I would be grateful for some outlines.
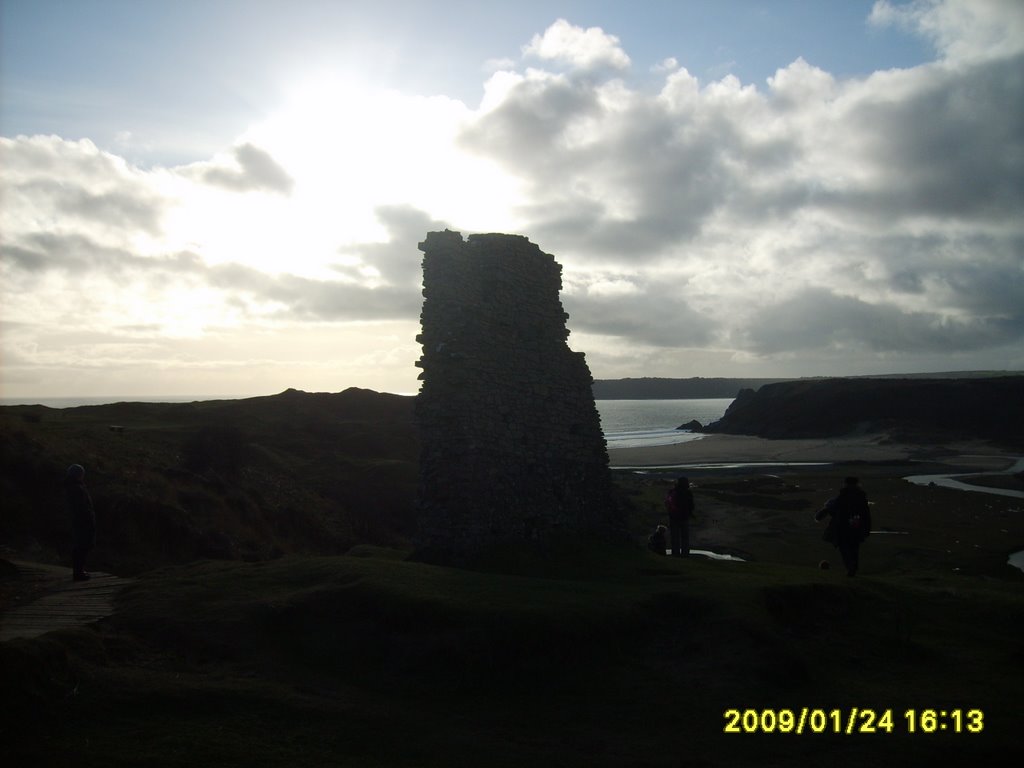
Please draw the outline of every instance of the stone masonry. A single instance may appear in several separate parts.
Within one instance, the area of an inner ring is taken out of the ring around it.
[[[608,457],[592,392],[592,379],[582,353],[572,352],[567,345],[566,315],[559,300],[561,266],[524,236],[499,234],[470,235],[465,241],[457,231],[429,232],[419,247],[424,253],[422,326],[421,389],[415,405],[422,443],[418,507],[420,551],[435,559],[455,561],[471,558],[493,545],[527,541],[545,542],[561,534],[609,539],[621,537],[625,529],[612,498]]]

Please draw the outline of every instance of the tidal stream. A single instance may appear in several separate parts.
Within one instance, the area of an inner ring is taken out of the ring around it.
[[[921,475],[907,476],[905,480],[918,485],[933,485],[961,490],[986,493],[1024,499],[1024,491],[1010,489],[994,488],[967,483],[957,479],[963,477],[999,476],[1012,475],[1024,471],[1024,457],[1017,457],[1017,461],[1010,467],[1000,472],[974,472],[950,474]]]

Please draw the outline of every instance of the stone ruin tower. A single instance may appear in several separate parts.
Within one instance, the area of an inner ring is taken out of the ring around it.
[[[491,545],[528,541],[543,543],[562,533],[612,539],[624,537],[625,526],[613,502],[607,452],[592,392],[592,379],[583,355],[567,347],[566,315],[560,302],[561,266],[524,236],[499,234],[469,235],[447,230],[429,233],[419,247],[424,252],[422,328],[421,389],[415,404],[422,442],[418,507],[420,548],[429,558],[453,561],[471,558]]]

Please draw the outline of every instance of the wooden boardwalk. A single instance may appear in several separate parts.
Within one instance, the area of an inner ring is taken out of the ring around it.
[[[54,630],[78,626],[97,621],[112,614],[114,597],[131,580],[118,578],[110,574],[93,572],[91,580],[78,582],[72,581],[70,568],[20,561],[11,561],[19,570],[18,579],[46,584],[45,593],[38,599],[0,614],[0,642],[18,638],[32,638]]]

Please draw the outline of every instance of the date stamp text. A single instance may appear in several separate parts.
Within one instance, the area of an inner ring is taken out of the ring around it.
[[[837,709],[802,707],[801,708],[727,709],[724,713],[724,733],[760,734],[819,734],[828,733],[849,735],[903,732],[912,734],[955,733],[976,734],[984,731],[984,712],[980,709],[907,709],[901,713],[888,709],[860,708]]]

